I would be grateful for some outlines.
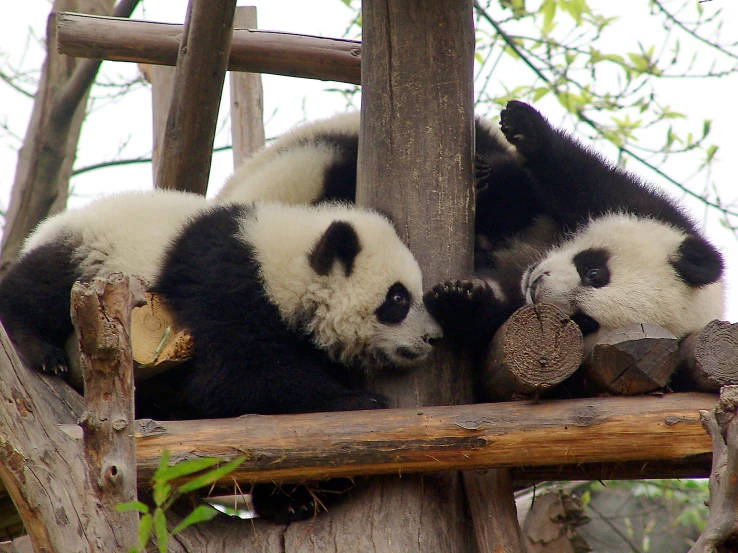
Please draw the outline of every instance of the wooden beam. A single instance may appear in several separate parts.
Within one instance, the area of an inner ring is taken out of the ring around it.
[[[298,482],[344,476],[417,473],[502,467],[514,468],[518,479],[535,479],[536,473],[567,480],[579,473],[584,479],[595,473],[611,478],[619,477],[617,466],[623,466],[626,474],[634,475],[640,466],[643,475],[647,465],[674,462],[688,468],[690,460],[710,454],[712,442],[701,425],[699,411],[712,409],[718,400],[714,394],[688,393],[647,396],[599,398],[412,408],[376,411],[265,416],[254,415],[222,420],[153,422],[145,420],[137,438],[138,473],[140,485],[149,485],[163,450],[167,449],[173,461],[211,455],[227,461],[243,454],[248,458],[233,476],[238,482]],[[67,433],[79,432],[77,425],[66,425]]]
[[[244,159],[262,148],[265,144],[265,134],[263,120],[263,92],[261,75],[256,73],[230,72],[231,128],[234,167],[238,167]],[[257,28],[257,9],[253,6],[240,6],[236,8],[234,27],[249,28]]]
[[[190,0],[183,33],[180,42],[171,104],[169,110],[155,181],[157,188],[182,190],[206,195],[216,126],[230,46],[235,6],[235,0]]]
[[[233,33],[228,70],[275,74],[296,77],[361,84],[361,43],[353,40],[333,39],[273,31],[236,29]],[[182,25],[130,20],[71,13],[58,13],[57,44],[59,53],[71,56],[176,66],[180,35],[184,34]]]

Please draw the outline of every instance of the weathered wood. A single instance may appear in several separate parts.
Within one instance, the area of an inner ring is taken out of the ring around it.
[[[710,498],[708,504],[710,513],[704,529],[689,553],[725,553],[738,551],[738,386],[724,386],[721,391],[719,404],[712,410],[701,412],[702,423],[712,440],[713,450],[713,459],[712,470],[709,481]]]
[[[478,550],[482,552],[489,551],[509,552],[524,551],[522,534],[519,527],[510,471],[505,469],[466,471],[463,474],[466,492],[471,512],[475,513],[474,526],[476,540]],[[490,497],[495,498],[490,504]]]
[[[710,322],[703,330],[691,334],[683,339],[679,347],[680,366],[675,378],[677,388],[685,390],[690,389],[698,391],[717,392],[721,386],[738,384],[738,325],[718,320]]]
[[[23,241],[38,223],[49,215],[63,210],[66,205],[69,179],[72,171],[80,130],[85,114],[87,92],[96,75],[100,62],[91,60],[74,60],[57,53],[54,47],[56,38],[53,14],[47,25],[47,57],[44,62],[31,116],[19,155],[2,237],[1,272],[16,261]],[[110,13],[114,0],[55,0],[53,11],[70,10],[95,13]],[[114,10],[115,15],[125,17],[129,15],[139,0],[122,0]]]
[[[109,513],[98,493],[99,472],[91,473],[85,462],[85,457],[81,443],[69,438],[57,427],[56,418],[31,381],[37,376],[22,366],[3,329],[0,333],[0,401],[4,406],[0,411],[0,437],[4,445],[0,450],[0,477],[19,512],[33,543],[35,551],[61,552],[66,551],[95,552],[126,551],[132,543],[118,541],[128,533],[114,525],[115,515]]]
[[[678,459],[642,461],[619,461],[596,463],[584,463],[572,465],[525,467],[518,467],[511,469],[512,478],[517,489],[531,486],[543,481],[580,481],[679,478],[705,478],[709,476],[712,456],[709,451],[697,454],[690,454]]]
[[[271,31],[236,29],[233,34],[228,70],[271,74],[361,84],[361,43],[353,40],[326,38]],[[73,13],[59,13],[57,21],[58,29],[57,46],[60,53],[71,56],[176,66],[179,37],[183,34],[183,25],[117,19],[106,17],[96,17]]]
[[[248,156],[265,146],[265,137],[263,119],[263,92],[261,75],[256,73],[230,72],[231,130],[233,146],[233,160],[236,167]],[[257,11],[255,6],[241,6],[236,8],[234,27],[239,28],[255,29],[257,25]]]
[[[297,482],[344,476],[462,470],[496,467],[514,467],[519,475],[524,467],[553,467],[552,472],[562,465],[606,463],[640,464],[644,468],[652,461],[681,460],[710,453],[710,441],[700,423],[698,411],[712,408],[718,398],[711,394],[686,393],[657,397],[645,396],[514,402],[457,406],[427,407],[377,411],[266,416],[250,415],[236,419],[162,422],[147,427],[137,439],[139,479],[142,484],[148,482],[164,448],[170,452],[172,461],[211,454],[226,460],[245,454],[248,458],[233,476],[240,482],[288,481]]]
[[[71,302],[71,313],[80,346],[80,357],[84,375],[85,411],[79,422],[84,429],[83,450],[89,475],[93,484],[93,493],[98,496],[105,518],[114,530],[117,543],[130,546],[136,543],[138,534],[138,512],[118,512],[116,505],[137,499],[136,461],[134,434],[134,388],[130,333],[131,311],[134,306],[144,302],[143,287],[138,279],[115,275],[106,280],[96,279],[90,284],[77,283],[72,287]]]
[[[216,125],[230,48],[235,5],[235,0],[190,0],[180,43],[171,104],[169,110],[155,181],[158,188],[183,190],[205,195],[208,183]]]
[[[140,64],[140,69],[145,78],[152,85],[152,129],[153,133],[152,146],[152,164],[153,178],[156,178],[159,162],[162,143],[173,92],[175,69],[171,67],[146,64]]]
[[[158,296],[145,292],[145,304],[134,308],[131,314],[131,338],[135,381],[141,381],[152,377],[176,366],[191,358],[194,352],[194,342],[189,332],[177,326],[171,313]],[[76,389],[81,390],[83,386],[83,372],[79,360],[80,353],[78,341],[72,334],[66,344],[66,349],[69,360],[68,382]]]
[[[400,234],[418,260],[426,283],[442,282],[457,273],[469,273],[472,267],[474,190],[473,181],[473,59],[474,39],[471,1],[430,3],[422,0],[366,0],[362,6],[363,41],[361,135],[359,142],[357,203],[390,214]],[[354,540],[367,532],[362,520],[379,516],[385,501],[406,513],[403,517],[389,516],[381,528],[375,525],[369,540],[381,543],[385,551],[469,551],[472,546],[471,520],[465,509],[461,478],[455,473],[443,473],[430,478],[383,478],[364,495],[365,506],[351,505],[357,516],[346,536]],[[450,351],[437,350],[432,359],[410,374],[376,380],[372,387],[390,397],[393,405],[402,407],[467,403],[472,400],[471,360],[454,357]],[[347,521],[340,512],[332,518]]]
[[[562,382],[577,370],[582,360],[584,348],[582,335],[577,325],[556,306],[548,304],[538,304],[523,307],[514,313],[496,332],[480,369],[480,385],[485,397],[491,400],[507,400],[536,395]]]
[[[659,326],[651,324],[636,324],[602,333],[591,350],[583,367],[583,374],[589,394],[605,391],[611,393],[627,395],[640,394],[663,388],[669,381],[678,364],[678,339],[671,333]]]
[[[536,497],[528,514],[525,519],[522,530],[525,540],[527,553],[586,553],[592,550],[585,540],[577,533],[576,528],[590,521],[584,514],[581,502],[565,490],[559,489]]]

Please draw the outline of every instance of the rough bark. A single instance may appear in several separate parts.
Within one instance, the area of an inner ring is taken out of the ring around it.
[[[590,521],[583,513],[583,508],[578,499],[562,488],[536,497],[522,527],[527,553],[586,553],[592,549],[586,541],[577,532],[576,528]]]
[[[274,481],[305,481],[365,474],[402,474],[404,479],[409,473],[497,467],[555,467],[562,471],[562,478],[574,473],[580,464],[640,462],[643,467],[650,461],[680,460],[710,452],[711,443],[699,421],[699,411],[713,407],[717,398],[709,394],[667,394],[661,397],[620,397],[412,408],[381,411],[265,416],[251,415],[235,419],[161,422],[139,431],[137,446],[139,478],[142,484],[150,479],[163,449],[167,449],[173,461],[195,457],[205,453],[229,460],[245,453],[248,459],[231,475],[239,482]]]
[[[361,43],[353,40],[326,38],[272,31],[238,29],[234,31],[229,61],[228,70],[275,74],[296,77],[335,81],[361,84]],[[58,20],[58,48],[61,53],[74,56],[172,66],[176,65],[179,39],[183,32],[183,25],[121,20],[70,13],[61,13]]]
[[[235,0],[191,0],[189,5],[179,49],[171,104],[169,110],[155,180],[157,188],[184,190],[205,195],[208,183],[216,125],[230,48],[235,7]]]
[[[57,427],[57,419],[40,395],[32,382],[38,376],[22,367],[4,331],[0,335],[2,351],[0,359],[0,400],[5,406],[0,412],[0,477],[20,514],[36,552],[60,553],[70,551],[98,552],[123,551],[135,542],[136,530],[135,520],[124,521],[112,510],[110,489],[100,480],[101,472],[88,466],[86,453],[82,443],[69,437]],[[135,473],[124,474],[122,467],[133,467],[133,432],[128,432],[124,438],[130,445],[116,452],[117,482],[126,483],[115,488],[126,491],[126,497],[130,497],[135,485]],[[113,324],[126,322],[117,320]]]
[[[265,138],[263,119],[263,92],[261,75],[256,73],[244,73],[230,72],[231,128],[233,147],[233,160],[236,167],[247,157],[264,146]],[[241,6],[236,8],[234,28],[256,29],[257,25],[257,11],[255,6]]]
[[[708,503],[710,514],[704,529],[694,546],[690,549],[689,553],[730,553],[738,551],[738,386],[725,386],[721,391],[719,404],[710,412],[706,411],[701,412],[702,422],[712,440],[713,448],[713,459],[712,470],[709,482],[710,498]]]
[[[691,334],[682,340],[679,349],[681,364],[679,370],[675,376],[674,388],[681,390],[693,390],[709,392],[717,392],[721,386],[738,384],[738,362],[738,324],[715,320],[711,322],[702,330]]]
[[[583,368],[583,375],[590,395],[603,391],[618,394],[629,395],[640,394],[663,388],[669,381],[678,364],[678,341],[676,337],[661,327],[651,324],[635,324],[601,334],[592,349]]]
[[[65,208],[70,178],[80,131],[84,117],[87,95],[101,62],[92,60],[78,60],[56,52],[56,27],[53,14],[47,27],[47,57],[44,62],[32,113],[18,158],[2,239],[1,272],[16,261],[23,240],[42,219]],[[114,0],[54,0],[53,12],[68,10],[102,14],[111,13]],[[113,12],[120,17],[128,17],[139,0],[122,0]]]
[[[485,359],[480,370],[480,384],[486,399],[501,401],[534,396],[562,382],[577,370],[582,360],[584,348],[581,331],[558,307],[547,304],[524,306],[514,313],[497,331],[491,342]]]

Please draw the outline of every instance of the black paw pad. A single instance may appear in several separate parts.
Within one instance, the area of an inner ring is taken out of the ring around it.
[[[526,158],[534,157],[545,148],[546,137],[550,129],[546,120],[539,112],[529,105],[518,101],[510,101],[500,115],[500,127],[507,140]]]

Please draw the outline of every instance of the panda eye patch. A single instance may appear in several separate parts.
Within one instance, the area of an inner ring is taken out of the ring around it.
[[[384,301],[375,312],[378,320],[384,324],[398,324],[404,320],[410,310],[411,300],[410,294],[405,286],[396,281],[388,290]]]
[[[600,288],[609,284],[610,280],[610,275],[608,265],[610,254],[606,249],[592,248],[580,252],[574,256],[573,261],[583,285],[595,288]]]

